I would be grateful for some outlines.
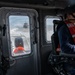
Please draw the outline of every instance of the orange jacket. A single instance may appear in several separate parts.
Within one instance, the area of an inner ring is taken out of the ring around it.
[[[14,51],[14,53],[17,53],[19,51],[24,51],[24,48],[21,46],[17,47]]]

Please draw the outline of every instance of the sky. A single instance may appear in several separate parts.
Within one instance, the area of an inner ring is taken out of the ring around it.
[[[21,27],[25,24],[23,23],[28,23],[29,26],[29,17],[27,16],[9,16],[9,24],[11,27],[12,28],[18,26],[19,27]]]

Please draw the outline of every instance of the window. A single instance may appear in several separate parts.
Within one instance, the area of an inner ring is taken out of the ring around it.
[[[16,15],[10,15],[9,18],[9,28],[10,34],[11,48],[11,52],[12,56],[18,56],[22,55],[29,54],[31,53],[31,49],[30,36],[30,28],[29,17],[28,16],[24,16],[20,15],[22,16]]]
[[[53,33],[53,20],[59,20],[59,17],[46,16],[45,21],[46,26],[45,24],[46,28],[46,41],[50,43],[51,41],[51,37]]]

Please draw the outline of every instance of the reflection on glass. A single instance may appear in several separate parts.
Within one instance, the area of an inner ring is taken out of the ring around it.
[[[28,16],[18,16],[13,15],[9,16],[9,21],[10,33],[11,47],[11,52],[12,56],[16,56],[28,54],[31,52],[31,48],[30,39],[30,31],[29,18]]]
[[[46,19],[46,38],[47,42],[51,42],[51,37],[53,33],[53,20],[59,20],[59,18],[49,17],[47,18]]]

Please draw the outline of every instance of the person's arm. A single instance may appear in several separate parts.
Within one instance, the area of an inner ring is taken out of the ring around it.
[[[68,31],[67,30],[67,29],[63,24],[61,28],[60,26],[60,29],[58,31],[58,36],[60,45],[62,52],[67,53],[68,53],[71,54],[69,53],[74,54],[75,52],[75,45],[71,44],[71,39]]]

